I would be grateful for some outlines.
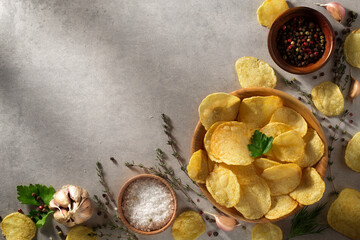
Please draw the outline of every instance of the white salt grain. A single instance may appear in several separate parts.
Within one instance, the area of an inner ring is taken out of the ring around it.
[[[152,231],[161,228],[169,221],[174,211],[174,200],[169,189],[160,181],[156,179],[150,179],[144,178],[142,179],[137,179],[128,186],[124,193],[122,205],[122,209],[125,217],[131,225],[140,230],[147,231]]]

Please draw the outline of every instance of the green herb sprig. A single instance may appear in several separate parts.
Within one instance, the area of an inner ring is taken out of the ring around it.
[[[248,148],[250,152],[250,156],[254,157],[258,157],[268,152],[272,146],[273,138],[272,136],[268,137],[263,133],[257,130],[255,130],[255,131],[251,139],[250,138],[251,144],[248,145]]]
[[[306,206],[297,213],[295,215],[291,221],[291,227],[289,236],[285,239],[287,240],[295,237],[298,236],[321,233],[323,231],[329,227],[325,224],[322,224],[317,221],[317,218],[326,205],[326,203],[318,205],[316,207],[310,210],[309,211],[308,206]]]

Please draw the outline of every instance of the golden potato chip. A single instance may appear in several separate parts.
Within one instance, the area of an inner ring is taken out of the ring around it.
[[[307,133],[304,137],[305,146],[305,150],[304,157],[297,161],[295,162],[301,167],[308,167],[312,166],[318,162],[324,154],[324,144],[323,142],[317,133],[314,129],[309,128]]]
[[[241,103],[238,117],[238,121],[253,124],[257,127],[262,127],[269,122],[272,115],[278,108],[282,107],[283,103],[279,97],[275,96],[254,96],[256,97],[245,98]]]
[[[283,164],[265,169],[261,175],[261,177],[265,179],[270,189],[271,195],[275,196],[287,194],[291,192],[300,184],[302,173],[301,168],[297,164],[291,163]]]
[[[241,193],[239,202],[234,206],[245,218],[250,219],[258,219],[262,217],[265,213],[269,211],[271,204],[270,190],[265,180],[259,177],[258,177],[250,183],[246,185],[240,185]]]
[[[266,218],[271,220],[273,219],[277,219],[286,215],[290,213],[298,206],[298,202],[291,198],[290,196],[286,195],[281,195],[279,196],[273,196],[271,199],[271,205],[270,209],[265,215]]]
[[[84,226],[76,226],[72,228],[71,228],[67,235],[66,240],[98,240],[96,232],[94,232],[91,228]]]
[[[27,216],[23,214],[16,212],[8,215],[2,220],[1,225],[2,234],[9,240],[30,240],[34,238],[36,234],[37,229],[35,223]]]
[[[354,29],[346,38],[344,44],[344,54],[346,58],[346,61],[351,65],[355,67],[360,68],[360,29]]]
[[[277,225],[270,223],[259,223],[254,226],[252,230],[252,240],[282,240],[283,238],[282,230]]]
[[[212,196],[215,200],[215,201],[221,205],[229,208],[232,207],[238,203],[240,196],[240,186],[236,175],[232,171],[227,168],[225,164],[215,164],[214,169],[209,175],[206,180],[206,185],[207,189]]]
[[[345,188],[340,193],[338,197],[331,205],[328,211],[327,218],[328,223],[333,229],[346,236],[352,239],[360,239],[360,192],[355,189]]]
[[[357,132],[352,138],[347,145],[345,153],[345,162],[348,167],[357,172],[360,172],[360,132]]]
[[[290,196],[301,204],[304,205],[310,205],[314,203],[319,201],[322,197],[325,190],[325,184],[321,177],[315,169],[311,167],[307,167],[309,168],[305,168],[303,172],[301,181],[299,185],[294,191],[289,194]]]
[[[213,93],[204,98],[199,106],[199,115],[200,121],[206,130],[210,128],[215,122],[222,121],[230,121],[235,120],[238,113],[240,103],[240,99],[238,97],[225,93]]]
[[[274,138],[283,133],[288,131],[293,130],[290,126],[284,123],[278,122],[273,122],[269,123],[259,130],[263,133],[268,137],[272,136]]]
[[[274,70],[270,66],[270,65],[265,62],[254,57],[242,57],[237,60],[235,64],[235,68],[237,73],[240,84],[242,88],[255,87],[264,87],[275,88],[277,80]]]
[[[204,221],[201,216],[197,212],[191,211],[184,211],[186,212],[181,213],[175,220],[172,227],[172,234],[175,240],[194,240],[200,236],[200,235],[206,231],[206,226]]]
[[[254,162],[254,166],[255,166],[259,173],[261,173],[267,168],[275,166],[280,165],[280,163],[266,158],[256,158]]]
[[[304,157],[304,142],[301,136],[296,131],[292,130],[281,134],[278,136],[274,138],[273,143],[271,149],[271,153],[279,160],[285,162],[294,162],[298,161]]]
[[[216,159],[229,165],[247,165],[251,164],[254,160],[254,158],[250,156],[250,153],[248,149],[248,144],[250,143],[250,139],[252,135],[252,128],[248,124],[240,122],[232,121],[230,122],[225,122],[219,125],[214,131],[211,137],[210,144],[210,152]]]
[[[301,137],[305,136],[306,133],[308,128],[307,123],[305,120],[299,113],[292,109],[287,107],[284,107],[277,109],[272,116],[270,120],[270,122],[280,122],[284,123],[288,125],[294,130],[298,132],[301,136]]]
[[[267,27],[269,29],[277,17],[281,15],[284,12],[289,9],[289,8],[285,0],[265,0],[259,8],[258,7],[257,13],[257,17],[259,24],[260,24]]]
[[[195,152],[194,152],[190,159],[189,163],[187,167],[188,174],[191,179],[199,183],[205,183],[208,175],[211,170],[210,171],[209,160],[206,151],[205,151],[201,149]]]
[[[316,86],[312,89],[311,94],[312,100],[316,108],[322,113],[327,116],[336,116],[342,113],[342,112],[344,108],[344,98],[341,92],[339,86],[329,81],[325,81]]]
[[[212,155],[210,149],[210,145],[211,137],[213,133],[217,126],[226,121],[221,121],[214,123],[207,131],[204,137],[204,146],[207,152],[209,159],[215,162],[222,162],[219,159],[215,158],[216,157]]]
[[[244,185],[249,184],[258,178],[255,168],[252,164],[244,166],[238,165],[227,165],[223,164],[223,166],[227,168],[233,172],[237,177],[238,181],[240,185]]]

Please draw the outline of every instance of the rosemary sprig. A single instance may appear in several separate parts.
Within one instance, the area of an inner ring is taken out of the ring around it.
[[[316,234],[320,233],[329,227],[325,224],[320,224],[317,220],[317,216],[319,215],[326,205],[326,203],[318,205],[313,209],[309,210],[308,211],[308,206],[306,206],[297,213],[295,215],[291,221],[291,227],[289,235],[286,239],[286,240],[299,236],[311,234]]]

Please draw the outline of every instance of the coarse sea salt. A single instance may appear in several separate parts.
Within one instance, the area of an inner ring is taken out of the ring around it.
[[[122,209],[125,217],[130,224],[137,229],[144,231],[151,231],[159,229],[167,224],[174,212],[174,199],[169,189],[160,180],[149,178],[140,178],[129,184],[124,193],[122,204]]]

